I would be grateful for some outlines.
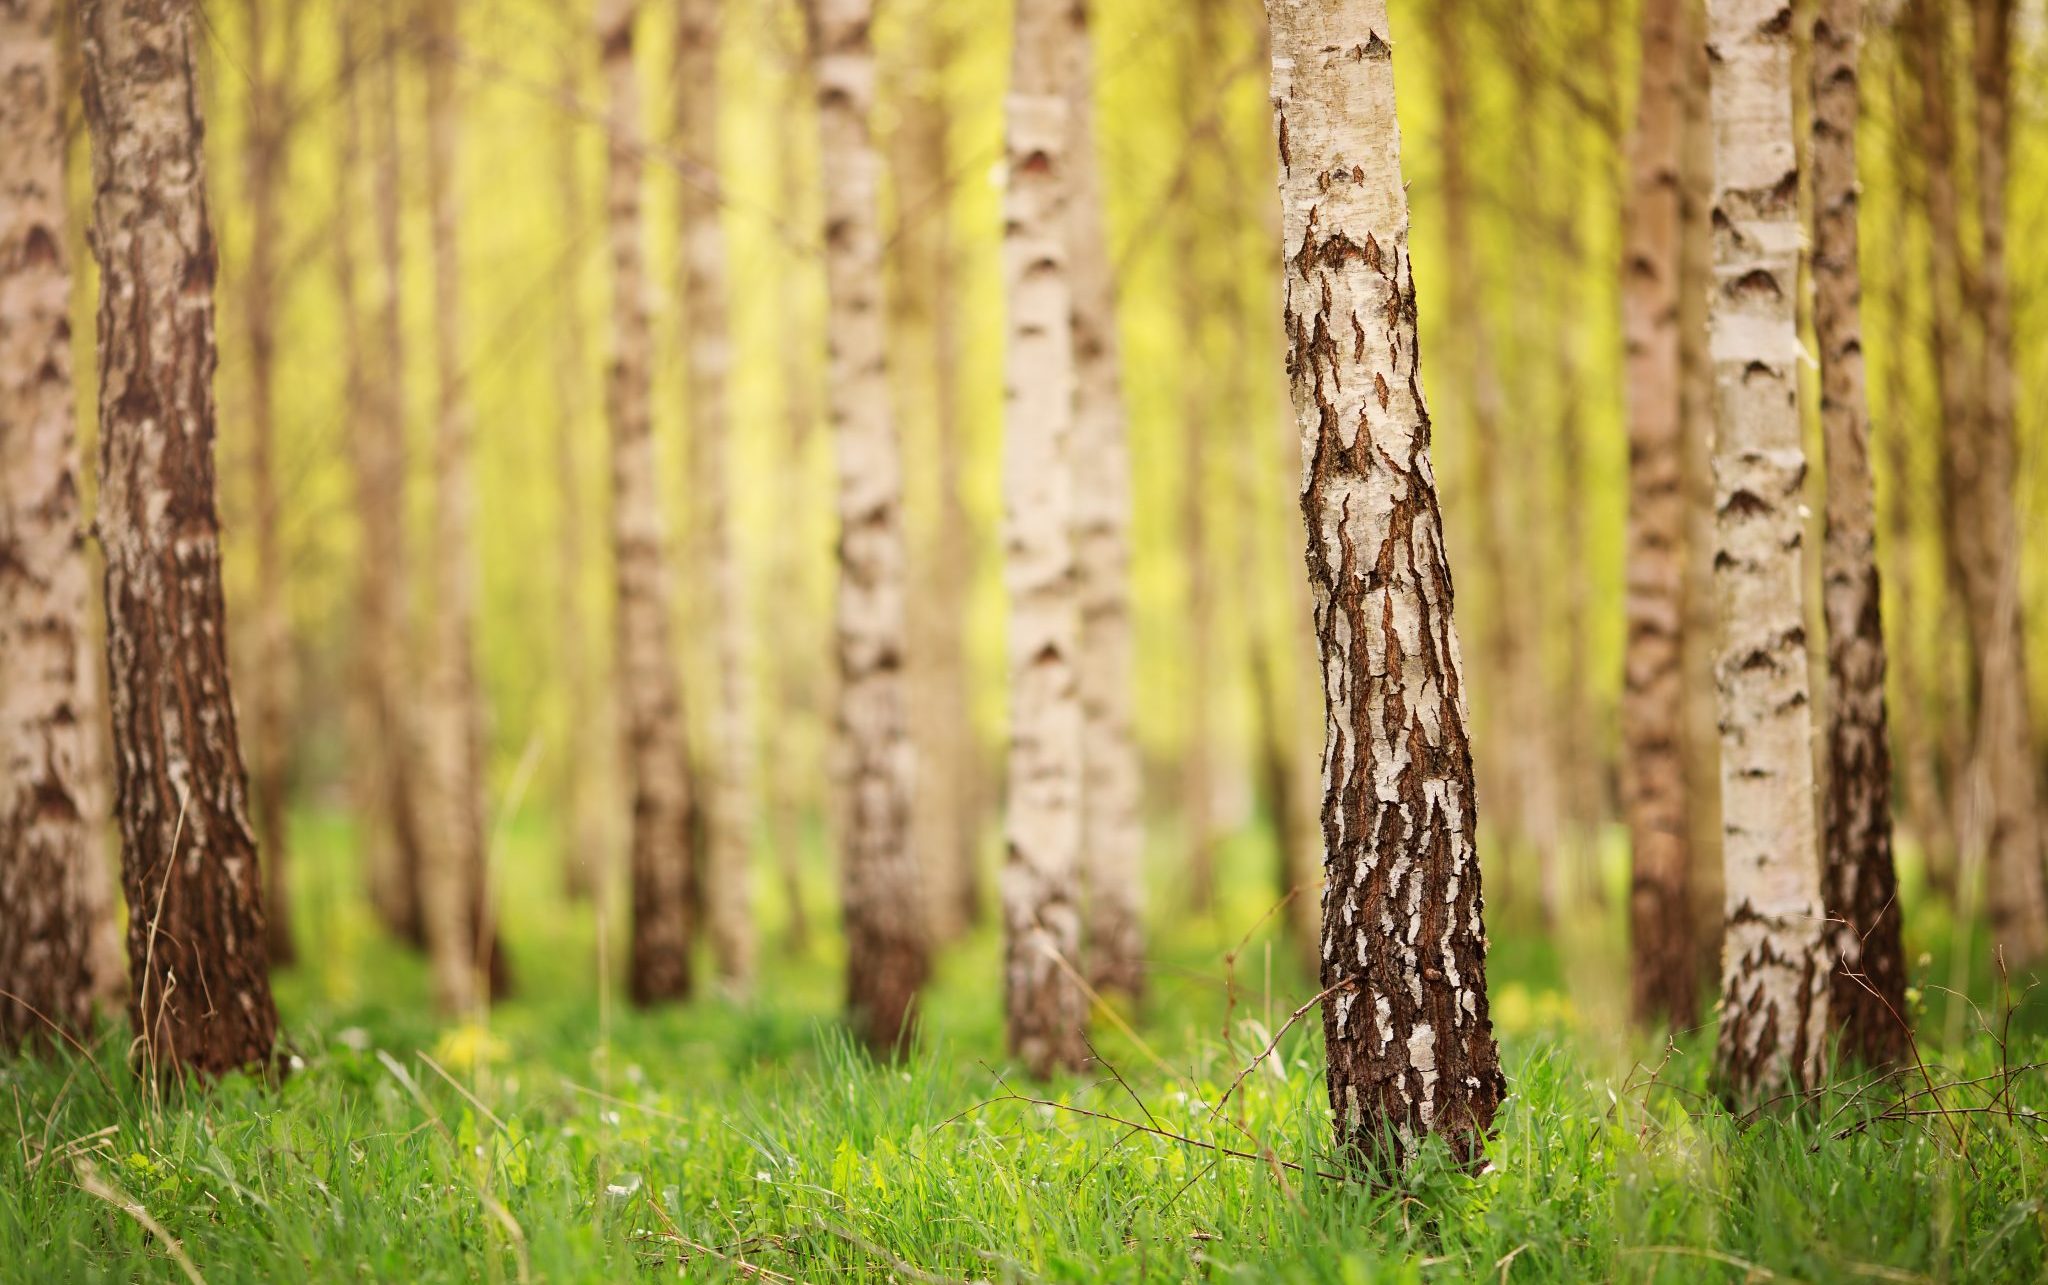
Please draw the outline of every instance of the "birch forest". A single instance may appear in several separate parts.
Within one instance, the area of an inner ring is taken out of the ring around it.
[[[2039,1281],[2048,1253],[2048,0],[0,0],[0,1281],[1137,1281]]]

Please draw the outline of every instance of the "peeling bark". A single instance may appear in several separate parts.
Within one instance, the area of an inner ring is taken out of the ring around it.
[[[1408,1160],[1426,1134],[1441,1135],[1461,1162],[1477,1164],[1505,1089],[1487,1005],[1483,914],[1466,697],[1420,377],[1413,278],[1394,95],[1393,58],[1384,0],[1272,0],[1274,106],[1281,170],[1288,368],[1303,449],[1302,500],[1326,705],[1323,814],[1325,875],[1322,981],[1337,990],[1323,1005],[1330,1096],[1339,1147],[1386,1167]]]
[[[208,222],[190,4],[150,0],[84,0],[81,12],[85,115],[93,136],[95,251],[102,272],[99,311],[100,535],[105,552],[109,682],[135,1030],[150,1070],[169,1074],[185,1067],[210,1076],[267,1062],[276,1039],[276,1014],[269,987],[262,877],[246,805],[246,782],[228,673],[214,486],[215,246]]]
[[[1814,801],[1807,649],[1801,600],[1802,490],[1805,474],[1796,385],[1799,349],[1794,312],[1802,239],[1792,112],[1792,22],[1784,0],[1708,0],[1708,35],[1714,144],[1714,283],[1710,343],[1716,378],[1718,439],[1714,459],[1718,537],[1716,572],[1725,633],[1717,675],[1720,704],[1727,924],[1723,955],[1723,1009],[1716,1073],[1720,1093],[1734,1106],[1749,1108],[1787,1089],[1815,1084],[1823,1071],[1831,958],[1823,920]]]
[[[104,885],[90,728],[88,580],[78,487],[69,307],[72,278],[65,206],[66,146],[55,5],[49,0],[29,0],[0,9],[0,655],[7,657],[0,685],[0,907],[0,1050],[89,1031],[95,998],[105,985],[96,941],[110,909],[97,893]]]
[[[1087,0],[1072,0],[1067,13],[1068,165],[1068,224],[1075,405],[1070,458],[1074,481],[1074,544],[1081,637],[1076,676],[1083,710],[1082,862],[1087,894],[1086,939],[1090,974],[1097,988],[1138,997],[1144,990],[1143,871],[1140,763],[1132,729],[1134,647],[1129,599],[1131,473],[1116,327],[1116,292],[1093,126],[1093,59]]]
[[[875,89],[870,0],[813,0],[824,192],[829,414],[839,457],[839,578],[835,621],[840,678],[838,725],[844,764],[842,890],[848,947],[847,1016],[857,1036],[877,1054],[895,1054],[908,1040],[916,998],[928,974],[928,936],[910,827],[914,762],[907,722],[907,682],[903,665],[908,627],[901,449],[887,375],[878,177],[881,163],[870,132]]]
[[[1075,381],[1068,211],[1071,147],[1067,12],[1062,0],[1018,0],[1005,134],[1004,254],[1008,301],[1004,437],[1005,567],[1011,602],[1009,649],[1011,715],[1006,857],[1002,873],[1008,1047],[1035,1077],[1080,1064],[1085,1056],[1085,1001],[1072,969],[1078,964],[1081,926],[1077,884],[1082,841],[1082,757],[1084,720],[1078,670],[1080,620],[1073,534],[1075,503],[1072,458]]]
[[[1892,763],[1884,691],[1886,673],[1862,341],[1855,133],[1859,114],[1858,68],[1863,0],[1823,0],[1814,28],[1813,146],[1815,329],[1820,351],[1821,409],[1827,488],[1823,581],[1829,675],[1823,890],[1835,954],[1829,1004],[1841,1056],[1870,1065],[1885,1065],[1906,1056],[1909,1033],[1905,1023],[1905,971],[1892,843],[1891,798]]]

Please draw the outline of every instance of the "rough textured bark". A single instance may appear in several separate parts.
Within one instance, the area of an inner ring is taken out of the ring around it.
[[[1621,295],[1627,378],[1629,468],[1621,766],[1623,803],[1631,841],[1631,1001],[1635,1021],[1687,1029],[1698,1017],[1699,997],[1688,882],[1690,868],[1687,782],[1683,757],[1686,528],[1684,425],[1681,416],[1680,330],[1684,0],[1645,0],[1641,15],[1643,53],[1634,132],[1629,149],[1630,188]]]
[[[588,616],[583,588],[587,563],[584,535],[585,503],[578,444],[588,420],[589,345],[578,285],[582,260],[578,254],[565,267],[553,374],[557,399],[551,449],[559,507],[557,517],[557,661],[566,698],[561,773],[563,821],[561,859],[565,893],[579,899],[609,896],[612,862],[605,781],[611,776],[602,733],[607,714],[596,666],[592,662]],[[586,125],[564,113],[557,125],[557,170],[564,240],[581,240],[589,217],[576,141]],[[585,45],[564,41],[558,82],[564,102],[581,100]]]
[[[1959,482],[1970,487],[1970,498],[1956,518],[1978,525],[1977,551],[1962,581],[1968,599],[1978,655],[1979,720],[1977,753],[1989,803],[1987,893],[1993,940],[2011,964],[2028,965],[2048,955],[2048,885],[2044,885],[2044,821],[2034,744],[2022,609],[2020,529],[2013,496],[2018,463],[2012,293],[2007,270],[2006,233],[2010,137],[2013,0],[1972,0],[1980,254],[1974,281],[1983,330],[1977,375],[1980,420],[1970,427],[1975,440],[1958,458]]]
[[[437,395],[433,442],[432,603],[429,613],[424,707],[426,764],[430,796],[427,863],[422,873],[422,905],[438,1003],[444,1012],[464,1013],[501,986],[501,954],[491,922],[483,819],[482,714],[475,667],[475,625],[480,576],[475,538],[474,417],[468,394],[461,333],[458,164],[460,125],[453,81],[458,9],[452,0],[429,0],[426,16],[431,37],[427,57],[428,192],[434,323],[433,350]]]
[[[1086,936],[1090,974],[1097,988],[1137,996],[1144,990],[1141,783],[1138,753],[1132,730],[1133,638],[1129,599],[1131,475],[1116,329],[1116,295],[1093,126],[1093,58],[1086,0],[1072,0],[1067,13],[1068,166],[1068,222],[1075,402],[1071,459],[1074,481],[1074,546],[1081,629],[1077,679],[1083,708],[1083,872],[1087,894]]]
[[[65,206],[65,133],[54,3],[27,0],[0,10],[0,653],[8,658],[0,687],[0,906],[0,1049],[89,1030],[95,996],[103,984],[94,943],[106,905],[94,903],[94,866],[102,861],[89,772],[92,704],[87,694],[88,580],[78,488],[69,314],[71,276]]]
[[[1792,109],[1792,25],[1782,0],[1708,0],[1714,154],[1714,278],[1711,347],[1716,377],[1718,438],[1714,458],[1718,536],[1716,574],[1725,633],[1717,675],[1720,704],[1727,924],[1723,955],[1723,1011],[1716,1076],[1724,1098],[1746,1108],[1784,1090],[1817,1082],[1825,1055],[1830,961],[1818,870],[1806,637],[1801,602],[1802,488],[1805,472],[1796,388],[1799,346],[1793,312],[1801,244]]]
[[[1323,1005],[1330,1096],[1339,1147],[1393,1165],[1412,1155],[1422,1135],[1439,1134],[1462,1161],[1477,1162],[1505,1089],[1490,1021],[1485,981],[1486,946],[1466,700],[1419,367],[1414,286],[1395,106],[1392,45],[1384,0],[1271,0],[1273,95],[1281,168],[1288,369],[1303,451],[1302,500],[1326,705],[1323,824],[1326,856],[1321,980],[1336,991]]]
[[[707,928],[719,983],[730,992],[743,995],[752,985],[755,949],[750,865],[757,815],[752,683],[747,660],[751,649],[733,517],[727,389],[731,352],[727,313],[726,250],[717,198],[703,184],[684,183],[679,194],[681,293],[687,335],[684,365],[690,435],[691,489],[699,519],[713,624],[717,697],[713,711],[713,751],[705,871]],[[678,0],[674,83],[677,138],[684,156],[708,173],[717,174],[718,90],[717,63],[722,0]]]
[[[1005,568],[1010,597],[1010,736],[1006,857],[1001,878],[1006,953],[1005,984],[1008,1046],[1035,1077],[1080,1064],[1085,1056],[1085,1000],[1072,969],[1078,960],[1081,921],[1076,889],[1082,839],[1083,714],[1077,662],[1080,624],[1072,534],[1075,506],[1072,452],[1075,383],[1068,211],[1071,176],[1066,5],[1060,0],[1020,0],[1016,7],[1011,85],[1005,124],[1004,258],[1008,300],[1004,436]]]
[[[276,321],[282,284],[277,259],[282,244],[281,187],[288,179],[287,93],[297,49],[300,6],[284,6],[278,59],[268,51],[268,0],[245,0],[249,76],[244,164],[251,237],[242,293],[244,335],[249,357],[250,461],[255,512],[256,598],[253,663],[249,667],[252,721],[252,789],[259,845],[264,861],[271,961],[288,965],[297,957],[290,910],[287,828],[290,763],[291,637],[282,542],[277,458]]]
[[[371,695],[376,740],[371,759],[382,773],[380,824],[371,849],[373,898],[387,927],[415,947],[426,946],[420,884],[425,861],[423,764],[409,641],[411,561],[406,519],[406,339],[403,321],[402,193],[399,76],[403,0],[382,0],[378,84],[374,117],[376,157],[373,194],[381,279],[377,308],[378,370],[368,391],[358,506],[364,529],[363,573],[358,587],[361,663]]]
[[[611,431],[612,528],[616,587],[616,677],[627,774],[632,788],[630,993],[641,1006],[688,997],[691,988],[690,923],[688,901],[690,784],[680,687],[672,644],[671,577],[667,567],[663,516],[656,487],[650,388],[651,340],[642,229],[640,97],[633,65],[634,0],[602,0],[596,23],[609,102],[606,210],[613,283],[613,352],[606,395]]]
[[[95,237],[101,276],[99,312],[100,535],[105,554],[109,678],[134,1022],[142,1054],[153,1071],[217,1074],[267,1061],[276,1038],[276,1014],[270,993],[261,874],[245,801],[246,784],[228,675],[214,484],[215,249],[208,219],[190,4],[151,0],[86,0],[81,9],[85,115],[93,137]]]
[[[842,821],[842,893],[848,949],[847,1016],[858,1037],[878,1054],[898,1051],[908,1038],[916,997],[929,972],[927,930],[910,830],[913,754],[907,726],[907,686],[903,663],[908,628],[900,446],[887,374],[878,180],[881,161],[870,132],[875,83],[870,0],[813,0],[823,178],[827,289],[828,413],[838,453],[839,575],[835,621],[840,680],[838,724],[845,775]]]
[[[1829,675],[1823,890],[1835,954],[1829,1005],[1841,1055],[1873,1066],[1893,1062],[1907,1054],[1904,963],[1892,846],[1890,745],[1884,692],[1886,673],[1862,346],[1855,132],[1859,115],[1858,67],[1863,0],[1823,0],[1815,22],[1812,69],[1815,326],[1821,366],[1821,415],[1827,483],[1823,581]]]

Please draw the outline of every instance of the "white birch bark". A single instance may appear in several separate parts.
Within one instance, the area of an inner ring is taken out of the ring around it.
[[[1819,874],[1806,637],[1801,600],[1804,460],[1796,385],[1800,351],[1793,312],[1802,240],[1792,108],[1792,28],[1783,0],[1710,0],[1708,10],[1714,169],[1714,262],[1710,346],[1716,384],[1715,499],[1718,541],[1716,575],[1724,629],[1717,679],[1720,700],[1726,923],[1723,957],[1723,1010],[1717,1069],[1722,1095],[1742,1107],[1818,1078],[1825,1046],[1828,964]]]

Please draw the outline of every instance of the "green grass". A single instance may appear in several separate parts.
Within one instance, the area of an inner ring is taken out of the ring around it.
[[[832,1022],[841,976],[830,940],[804,958],[783,949],[771,904],[759,1001],[637,1014],[597,992],[593,914],[557,897],[544,831],[514,827],[507,838],[506,928],[522,990],[482,1027],[441,1030],[427,1009],[424,969],[377,937],[355,892],[346,827],[317,815],[300,821],[301,929],[309,963],[279,977],[279,998],[299,1067],[276,1088],[245,1079],[154,1094],[124,1069],[125,1033],[109,1027],[93,1056],[0,1063],[0,1158],[0,1280],[181,1280],[180,1252],[205,1281],[750,1279],[1071,1281],[1164,1280],[2041,1280],[2048,1251],[2048,1079],[2037,1069],[2001,1077],[1998,1044],[1980,1029],[1929,1059],[1938,1082],[1992,1078],[1904,1106],[1954,1115],[1882,1114],[1921,1081],[1827,1097],[1743,1128],[1705,1098],[1706,1035],[1633,1043],[1618,1019],[1622,957],[1612,909],[1547,940],[1504,930],[1492,963],[1495,1002],[1512,1091],[1486,1173],[1472,1178],[1428,1154],[1394,1191],[1328,1178],[1318,1028],[1305,1020],[1244,1081],[1220,1116],[1211,1107],[1311,989],[1284,944],[1250,929],[1263,910],[1254,880],[1268,865],[1250,837],[1228,854],[1244,879],[1214,920],[1174,915],[1136,1042],[1098,1020],[1098,1048],[1115,1070],[1034,1089],[1002,1059],[996,943],[986,930],[947,954],[928,1003],[924,1049],[903,1067],[877,1067],[846,1046]],[[1909,925],[1925,976],[1948,977],[1937,918]],[[2048,1039],[2024,1033],[2006,1050],[2013,1062],[2048,1061]],[[1078,1112],[1103,1113],[1195,1140],[1177,1141]],[[816,853],[814,920],[828,905],[822,855]],[[1003,1100],[1011,1088],[1062,1106]],[[1195,1143],[1262,1154],[1245,1161]],[[1945,1008],[1920,1023],[1938,1035]]]

